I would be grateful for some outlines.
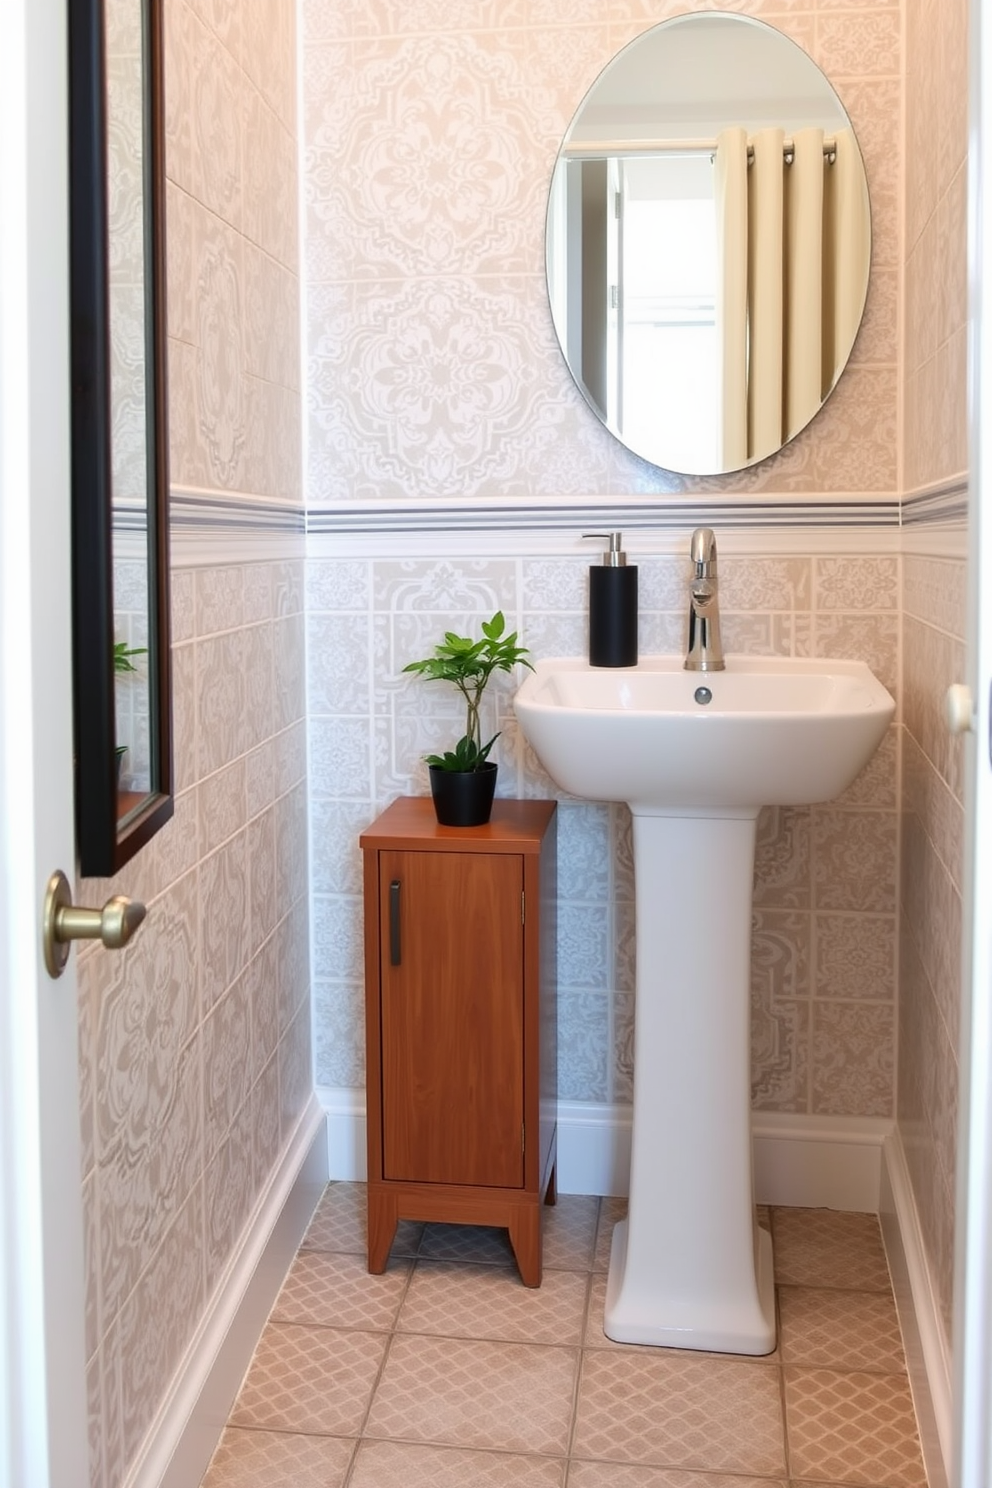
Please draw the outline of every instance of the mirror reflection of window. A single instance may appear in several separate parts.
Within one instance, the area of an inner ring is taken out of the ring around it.
[[[716,411],[711,391],[717,374],[716,307],[716,250],[712,165],[708,154],[626,159],[622,163],[623,252],[620,296],[623,325],[622,399],[616,425],[625,442],[638,449],[652,448],[660,418],[670,431],[665,454],[677,469],[713,469],[717,456]]]
[[[115,664],[115,708],[120,813],[125,816],[151,789],[150,731],[150,682],[147,654],[149,620],[147,516],[149,392],[146,376],[146,153],[143,78],[145,65],[143,16],[140,0],[110,0],[106,7],[108,278],[108,310],[110,341],[111,469],[113,544],[114,640],[135,654],[129,668]]]

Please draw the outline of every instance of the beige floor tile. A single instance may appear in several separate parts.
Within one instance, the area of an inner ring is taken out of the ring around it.
[[[785,1464],[778,1370],[760,1364],[643,1350],[617,1351],[589,1350],[583,1359],[572,1453],[578,1457],[768,1476],[784,1473]]]
[[[395,1335],[370,1410],[366,1435],[521,1453],[564,1454],[566,1450],[578,1360],[577,1350],[528,1344],[471,1341]]]
[[[891,1287],[877,1216],[870,1214],[859,1214],[817,1209],[776,1209],[772,1211],[775,1278],[778,1284],[888,1292]]]
[[[367,1218],[366,1187],[365,1183],[335,1182],[328,1185],[316,1209],[301,1246],[303,1250],[331,1251],[367,1254]],[[390,1253],[392,1260],[416,1255],[424,1227],[420,1222],[401,1220],[398,1225]]]
[[[653,1356],[657,1354],[657,1349],[652,1346],[648,1346],[619,1343],[608,1337],[604,1331],[605,1300],[607,1285],[607,1275],[597,1273],[592,1279],[583,1344],[584,1348],[632,1351]],[[740,1355],[729,1355],[725,1353],[666,1349],[664,1354],[669,1357],[707,1358],[722,1359],[731,1358],[743,1362],[758,1362],[775,1365],[780,1362],[778,1347],[770,1354],[758,1356]]]
[[[555,1205],[543,1207],[543,1263],[545,1269],[588,1271],[592,1268],[595,1249],[600,1201],[596,1196],[574,1195],[559,1195]]]
[[[881,1483],[888,1488],[926,1488],[926,1479],[916,1428],[912,1401],[906,1376],[785,1368],[786,1423],[791,1469],[794,1477],[874,1488]]]
[[[200,1488],[342,1488],[355,1450],[355,1441],[341,1438],[309,1436],[227,1428]]]
[[[343,1253],[306,1252],[299,1255],[292,1265],[270,1315],[276,1321],[368,1331],[391,1331],[409,1280],[413,1262],[391,1260],[387,1272],[381,1275],[369,1274],[364,1256]]]
[[[349,1488],[563,1488],[565,1461],[503,1453],[490,1453],[386,1441],[364,1441],[360,1444]]]
[[[484,1226],[432,1223],[425,1226],[418,1254],[424,1258],[487,1265],[514,1266],[516,1262],[507,1229]]]
[[[516,1269],[424,1261],[418,1261],[397,1320],[397,1331],[430,1335],[576,1346],[580,1344],[586,1305],[587,1275],[579,1272],[545,1270],[540,1288],[525,1288]]]
[[[627,1198],[605,1197],[601,1201],[601,1206],[594,1257],[593,1270],[605,1272],[608,1270],[613,1229],[618,1221],[626,1217],[627,1211]]]
[[[897,1313],[891,1294],[781,1287],[779,1291],[782,1358],[787,1363],[850,1370],[869,1370],[891,1373],[905,1372],[905,1361]]]
[[[696,1472],[672,1469],[600,1462],[585,1462],[573,1460],[570,1464],[566,1488],[788,1488],[785,1480]]]
[[[230,1424],[333,1435],[354,1435],[359,1433],[388,1341],[388,1335],[268,1323],[230,1417]]]

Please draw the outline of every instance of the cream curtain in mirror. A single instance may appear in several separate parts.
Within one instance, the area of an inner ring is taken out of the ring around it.
[[[837,132],[832,164],[824,154],[824,133],[818,128],[799,129],[792,138],[792,161],[786,165],[784,131],[778,127],[761,130],[749,139],[742,127],[723,130],[717,138],[714,185],[718,250],[717,325],[722,367],[720,434],[720,468],[733,469],[772,454],[810,421],[831,389],[849,353],[860,319],[870,246],[867,203],[858,148],[849,129]]]

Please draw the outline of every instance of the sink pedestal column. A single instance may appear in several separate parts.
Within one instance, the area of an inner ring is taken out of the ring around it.
[[[771,1239],[754,1218],[750,1116],[750,955],[752,884],[757,810],[686,814],[633,807],[636,899],[636,994],[634,1095],[629,1214],[614,1232],[606,1297],[605,1332],[616,1341],[759,1355],[775,1348]]]

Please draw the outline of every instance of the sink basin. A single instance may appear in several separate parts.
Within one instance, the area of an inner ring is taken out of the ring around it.
[[[681,657],[659,656],[624,669],[592,668],[581,659],[540,660],[516,694],[514,706],[523,733],[556,783],[575,796],[629,802],[633,818],[636,942],[634,1087],[628,1217],[614,1228],[604,1314],[604,1331],[618,1342],[757,1355],[775,1347],[772,1237],[755,1223],[750,1126],[750,934],[756,822],[760,807],[830,800],[847,788],[871,757],[894,714],[894,701],[863,662],[729,657],[722,673],[685,672]]]
[[[515,695],[514,706],[523,732],[552,778],[569,793],[593,799],[622,801],[658,808],[739,808],[808,803],[832,799],[848,787],[877,748],[894,714],[894,700],[863,662],[783,658],[728,657],[725,672],[685,672],[681,656],[658,656],[642,659],[635,669],[603,669],[576,658],[540,660]]]

